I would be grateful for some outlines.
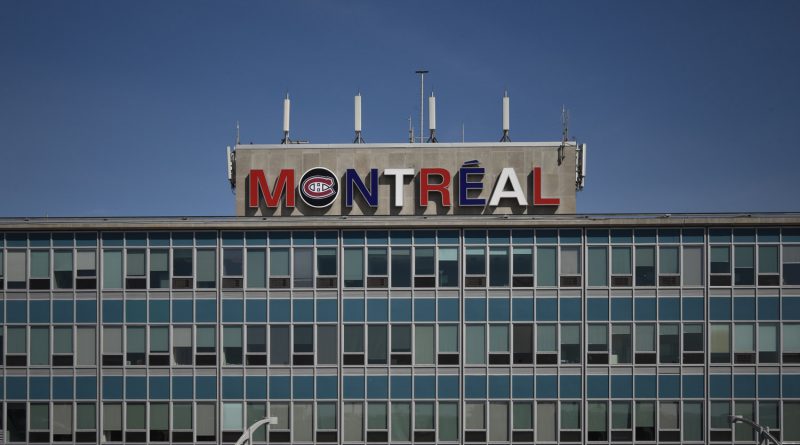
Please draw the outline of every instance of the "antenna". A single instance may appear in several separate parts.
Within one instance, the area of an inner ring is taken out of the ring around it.
[[[429,130],[430,132],[429,137],[426,142],[429,143],[437,143],[436,134],[436,99],[432,91],[430,98],[429,99]]]
[[[409,115],[408,120],[409,125],[408,127],[409,139],[409,143],[413,144],[414,142],[414,129],[412,123],[412,117],[413,116]]]
[[[424,75],[430,72],[427,70],[418,70],[414,72],[420,75],[420,128],[419,132],[420,136],[420,142],[423,142],[424,122]]]
[[[509,115],[510,107],[508,94],[506,89],[503,98],[503,134],[500,142],[512,142],[509,136],[510,122],[510,117]]]
[[[359,91],[358,93],[354,98],[354,120],[355,138],[354,143],[360,144],[365,142],[364,141],[361,134],[362,132],[361,109],[361,96]]]
[[[240,127],[238,119],[236,122],[236,131],[235,146],[241,145],[240,144]]]
[[[564,156],[564,150],[568,141],[569,135],[569,112],[563,104],[562,107],[561,115],[562,131],[562,140],[560,145],[558,149],[558,165],[560,165],[563,160]]]
[[[465,141],[465,126],[463,121],[462,120],[461,131],[461,142],[464,143]]]
[[[287,93],[285,98],[283,102],[283,139],[281,140],[281,144],[286,144],[293,142],[289,139],[290,117],[290,103],[289,94]]]

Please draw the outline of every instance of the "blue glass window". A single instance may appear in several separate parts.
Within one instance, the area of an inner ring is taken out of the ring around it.
[[[82,376],[80,377],[76,377],[75,385],[76,399],[83,400],[95,400],[97,397],[97,378],[93,376]]]
[[[688,398],[703,398],[705,393],[704,388],[704,375],[683,375],[683,397]]]
[[[365,399],[365,390],[364,386],[365,382],[363,376],[343,376],[343,397],[346,399]]]
[[[727,297],[711,297],[710,300],[710,320],[731,320],[731,298]]]
[[[412,381],[411,376],[391,376],[391,399],[408,399],[412,398]]]
[[[658,301],[659,319],[663,321],[666,320],[672,321],[676,321],[680,320],[680,298],[664,297],[666,298],[659,298]]]
[[[516,229],[512,231],[512,243],[515,245],[529,245],[533,244],[533,230],[525,229]]]
[[[388,376],[367,376],[367,397],[370,399],[388,399]]]
[[[61,400],[72,400],[74,396],[73,377],[63,377],[57,376],[53,378],[52,384],[53,388],[53,398]]]
[[[366,231],[367,245],[388,245],[388,231]]]
[[[704,233],[703,229],[683,229],[683,235],[682,233],[684,243],[704,243]]]
[[[638,244],[654,244],[656,241],[656,229],[634,229],[635,243]]]
[[[122,323],[123,319],[123,304],[122,300],[103,300],[103,323]]]
[[[514,375],[512,378],[512,397],[516,399],[529,399],[534,397],[534,375]]]
[[[411,245],[411,231],[391,231],[390,234],[391,244],[400,245]]]
[[[711,374],[709,382],[709,395],[713,398],[731,398],[731,375],[722,375],[724,374],[715,375]]]
[[[611,298],[611,321],[628,321],[632,320],[632,316],[633,312],[632,308],[633,304],[633,298]]]
[[[731,239],[731,229],[709,229],[709,239],[711,243],[730,243]]]
[[[635,319],[638,321],[645,321],[656,320],[656,298],[635,298]]]
[[[609,237],[608,230],[602,229],[588,229],[587,232],[587,243],[592,244],[607,244],[609,241]]]
[[[123,393],[123,377],[119,376],[104,376],[102,381],[103,389],[103,398],[106,400],[117,400],[122,399]]]
[[[489,321],[509,321],[510,303],[509,299],[505,298],[489,298]]]
[[[375,322],[388,321],[388,299],[384,299],[367,299],[367,320],[371,322]]]
[[[465,244],[471,244],[469,245],[478,244],[486,244],[486,230],[465,230],[464,233]]]
[[[633,242],[632,230],[628,229],[615,229],[610,231],[611,233],[611,243],[616,244],[629,244]]]
[[[756,317],[756,310],[755,297],[737,297],[733,299],[734,303],[734,320],[754,320]]]
[[[237,299],[223,299],[222,304],[223,322],[243,322],[243,300]]]
[[[785,398],[796,398],[800,397],[800,375],[796,374],[783,374],[782,379],[782,396]]]
[[[188,323],[192,323],[193,307],[193,300],[173,300],[172,305],[172,321],[179,323],[183,322]]]
[[[757,377],[758,383],[758,398],[778,398],[780,393],[779,388],[780,384],[779,375],[775,374],[762,374]]]
[[[364,245],[364,231],[342,231],[343,245]]]
[[[244,384],[242,376],[222,376],[222,399],[242,399],[244,396]]]
[[[609,391],[608,388],[609,381],[607,375],[587,375],[587,398],[608,398]]]
[[[557,230],[545,229],[536,230],[536,244],[556,244],[557,240],[556,238],[557,234]]]
[[[129,399],[147,399],[147,378],[143,376],[126,376],[125,389],[126,397]]]
[[[758,320],[778,320],[780,315],[779,306],[779,297],[758,297],[757,301],[758,303]]]
[[[556,375],[538,375],[535,377],[536,381],[536,394],[538,399],[553,399],[557,398],[558,383]]]
[[[449,375],[445,376],[438,376],[438,397],[440,398],[455,399],[459,397],[459,380],[458,376]]]
[[[482,298],[465,298],[465,317],[466,321],[486,321],[486,299]]]
[[[800,297],[783,297],[782,306],[782,312],[784,320],[796,320],[800,319]]]
[[[246,396],[248,399],[263,400],[267,398],[267,376],[246,376]]]
[[[149,314],[150,322],[155,323],[168,323],[170,320],[170,313],[169,300],[149,300],[149,308],[150,312]]]
[[[268,385],[269,395],[271,399],[289,399],[291,392],[291,378],[287,376],[270,376]]]
[[[166,376],[151,376],[149,379],[149,397],[152,399],[161,400],[165,400],[169,399],[170,395],[170,378]]]
[[[658,229],[658,238],[660,243],[680,243],[680,229],[675,229],[671,228],[669,229]]]
[[[126,322],[131,323],[145,323],[147,320],[147,304],[146,300],[127,300],[125,303],[125,314]]]
[[[581,299],[577,298],[559,298],[560,308],[560,319],[563,321],[581,321]]]
[[[292,302],[294,311],[293,316],[293,322],[314,322],[314,301],[311,299],[294,299]]]
[[[756,375],[734,375],[734,397],[739,398],[756,398]]]
[[[534,303],[533,298],[512,298],[512,316],[514,321],[534,321]]]
[[[554,298],[537,298],[536,301],[536,306],[535,315],[537,321],[557,321],[557,300]]]
[[[608,319],[609,305],[608,307],[609,302],[607,298],[588,298],[587,301],[587,317],[588,321],[607,321]]]
[[[196,398],[205,400],[217,398],[217,390],[216,377],[210,376],[196,376],[195,379],[195,385],[197,388],[196,394]]]
[[[438,321],[459,321],[459,300],[454,298],[446,298],[438,300]]]
[[[343,316],[345,322],[364,322],[364,306],[365,302],[364,299],[357,298],[359,299],[343,299]]]
[[[435,398],[436,393],[435,390],[436,377],[432,375],[418,375],[414,377],[414,398],[419,399],[426,399]]]
[[[489,244],[510,244],[510,232],[507,230],[489,230],[488,233],[489,240]]]
[[[658,382],[659,386],[658,391],[660,398],[676,398],[680,397],[680,375],[658,375]]]
[[[6,399],[12,400],[23,399],[27,399],[27,378],[23,377],[16,377],[6,376]]]
[[[29,382],[29,398],[32,400],[46,400],[50,399],[50,377],[30,377]]]
[[[629,375],[611,375],[611,398],[633,398],[633,377]]]
[[[402,298],[398,299],[390,299],[391,315],[391,321],[396,322],[410,322],[412,318],[412,308],[411,299]]]
[[[193,395],[193,379],[189,376],[172,376],[172,395],[173,399],[178,399],[183,400],[192,399]],[[207,383],[211,383],[211,388],[214,388],[214,397],[216,397],[216,381],[212,382],[204,382]],[[205,387],[201,386],[198,380],[198,398],[200,398],[199,390]]]
[[[314,382],[313,377],[309,376],[293,376],[293,389],[292,394],[295,399],[312,399],[314,396]]]
[[[783,240],[785,242],[800,242],[800,228],[785,228],[782,230]]]
[[[287,299],[269,299],[269,318],[270,322],[290,322],[290,301]]]
[[[27,301],[10,300],[12,301],[6,301],[6,323],[27,323]]]
[[[506,375],[490,375],[489,378],[489,397],[494,399],[499,398],[510,398],[510,377]]]
[[[690,321],[700,321],[704,320],[704,298],[682,298],[683,314],[683,320]]]
[[[72,300],[53,300],[53,322],[58,323],[70,323],[74,322],[73,311],[74,313],[74,304]]]
[[[464,377],[464,390],[465,398],[476,399],[485,399],[487,395],[486,382],[486,376],[474,375],[468,375]]]
[[[328,298],[329,299],[322,299],[316,300],[316,316],[318,322],[336,322],[338,319],[338,313],[337,300]]]
[[[267,322],[267,300],[263,299],[246,299],[246,309],[245,314],[247,322]]]
[[[34,300],[29,302],[30,308],[30,323],[50,323],[50,300]]]
[[[561,375],[560,378],[560,392],[559,396],[562,398],[581,398],[581,375]]]
[[[634,383],[635,395],[636,398],[656,398],[656,375],[636,375],[634,379]]]
[[[577,244],[581,242],[581,237],[580,230],[570,229],[562,229],[559,233],[560,242],[563,244]]]
[[[436,307],[435,300],[431,298],[425,298],[423,299],[414,299],[414,320],[418,322],[423,321],[435,321]]]
[[[755,230],[746,228],[738,228],[733,230],[734,238],[734,242],[748,242],[750,243],[755,242]]]
[[[316,394],[318,399],[336,399],[338,393],[337,380],[337,376],[318,376],[316,383]]]

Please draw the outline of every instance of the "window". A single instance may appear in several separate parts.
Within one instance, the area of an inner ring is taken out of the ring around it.
[[[557,364],[557,332],[556,325],[547,325],[539,324],[537,327],[537,353],[536,360],[537,364]]]
[[[458,287],[459,279],[458,248],[457,247],[439,247],[439,266],[438,270],[440,287]]]
[[[411,365],[411,325],[392,325],[391,334],[391,365]]]
[[[169,253],[167,250],[153,249],[150,252],[150,288],[157,289],[169,288]]]
[[[608,268],[607,247],[590,247],[588,250],[588,286],[608,286]]]
[[[32,250],[30,253],[30,273],[29,288],[32,290],[41,290],[50,289],[50,252],[47,250],[42,251]]]
[[[509,255],[509,249],[506,247],[491,247],[489,253],[489,285],[493,287],[504,287],[509,285],[510,262]]]
[[[675,363],[679,363],[680,347],[679,324],[660,324],[659,347],[660,363],[664,364]]]
[[[344,347],[343,364],[348,365],[364,365],[364,325],[344,325]]]
[[[632,416],[631,401],[612,401],[611,426],[611,440],[615,442],[629,442],[633,440],[632,427]]]
[[[577,402],[561,402],[560,419],[560,435],[559,440],[562,442],[577,442],[581,441],[581,427],[580,404]]]
[[[783,285],[800,285],[800,245],[788,245],[783,247]]]
[[[188,289],[193,287],[193,281],[191,277],[193,276],[193,254],[192,249],[183,248],[179,249],[175,248],[172,253],[172,264],[173,280],[172,287],[176,289]]]
[[[580,341],[580,326],[576,325],[561,325],[561,364],[575,364],[580,363],[581,348]]]
[[[243,264],[244,266],[243,252],[243,248],[232,248],[228,247],[223,249],[223,283],[222,287],[225,289],[241,289],[243,286]]]
[[[783,350],[782,357],[784,363],[800,363],[800,324],[793,324],[785,323],[783,326]]]
[[[26,251],[19,251],[9,250],[7,254],[7,268],[6,285],[8,290],[27,289],[27,255]]]
[[[542,442],[552,442],[556,441],[556,406],[555,402],[537,402],[536,415],[536,440]]]
[[[660,402],[659,407],[659,429],[658,440],[664,442],[676,442],[680,441],[679,412],[679,402],[671,402]]]
[[[270,358],[270,363],[273,365],[288,365],[290,362],[290,326],[270,326],[270,350],[269,354]]]
[[[48,365],[50,361],[50,329],[47,327],[30,327],[30,365]]]
[[[710,406],[710,427],[711,425],[710,438],[711,441],[721,441],[730,442],[732,438],[731,425],[728,419],[731,413],[730,401],[711,401]]]
[[[439,441],[457,441],[459,437],[459,427],[458,404],[450,402],[439,402],[439,422],[438,427]]]
[[[197,287],[209,289],[216,287],[216,278],[217,274],[216,259],[216,252],[212,250],[202,249],[197,249]]]
[[[169,441],[169,405],[166,403],[150,403],[149,429],[150,441],[155,442],[164,442]]]
[[[269,256],[269,287],[274,289],[285,288],[289,288],[290,262],[290,249],[286,248],[271,248]]]
[[[388,258],[387,260],[388,250],[384,247],[371,247],[367,249],[367,287],[374,288],[384,288],[388,286]]]
[[[30,430],[28,438],[28,442],[32,443],[41,442],[49,442],[50,436],[49,432],[50,428],[50,408],[48,403],[31,403],[29,412],[30,416],[29,422]]]
[[[146,289],[145,257],[146,251],[142,249],[128,249],[126,253],[126,276],[125,285],[126,289]]]
[[[700,364],[704,363],[704,345],[703,324],[683,324],[683,363],[688,364]]]
[[[604,441],[608,440],[607,402],[589,402],[587,408],[588,428],[587,437],[589,441]]]
[[[246,255],[247,264],[246,269],[246,284],[248,288],[266,288],[266,254],[265,250],[261,249],[248,248]]]
[[[192,358],[192,327],[175,327],[173,330],[173,365],[190,365],[193,363]]]
[[[96,329],[93,327],[81,327],[83,326],[77,328],[77,365],[82,366],[94,366],[96,363]]]
[[[243,356],[243,342],[242,327],[238,326],[223,326],[223,345],[224,365],[241,365]]]
[[[659,248],[659,286],[680,286],[680,281],[679,252],[678,247],[667,247],[663,246]]]
[[[434,402],[415,402],[414,425],[414,442],[435,442],[435,430],[434,432],[435,423]]]
[[[517,442],[533,442],[534,416],[533,402],[514,402],[513,407],[513,412],[512,441]]]
[[[604,324],[593,324],[588,326],[588,355],[587,364],[608,364],[608,326]]]
[[[734,425],[734,441],[756,441],[756,436],[751,426],[740,422]],[[748,419],[756,419],[755,412],[755,403],[751,401],[745,401],[737,400],[734,405],[735,409],[735,415],[744,417]],[[772,431],[769,432],[774,435]]]
[[[489,364],[509,364],[509,329],[508,325],[492,324],[489,328]],[[531,346],[531,353],[532,351],[532,344]]]
[[[753,364],[756,362],[755,333],[755,326],[752,324],[747,324],[739,323],[734,326],[734,363],[739,364]]]
[[[703,283],[704,270],[703,263],[703,248],[699,246],[685,246],[683,249],[683,282],[684,286],[701,286]]]
[[[122,441],[122,405],[118,403],[103,403],[103,442],[114,441]]]
[[[655,247],[640,247],[642,246],[636,248],[636,265],[635,269],[636,277],[636,286],[655,286]]]
[[[343,438],[345,442],[360,442],[364,440],[364,411],[364,406],[362,402],[354,403],[348,403],[343,403],[343,416],[344,436]]]
[[[196,329],[196,353],[195,358],[197,366],[216,366],[216,327],[212,326],[198,326]],[[240,335],[240,346],[241,344],[241,333]]]
[[[53,366],[73,366],[73,355],[74,351],[73,344],[73,331],[72,327],[53,327]]]
[[[197,441],[216,441],[216,429],[217,421],[215,404],[211,403],[197,403],[196,408],[196,421],[197,427],[196,431],[197,437]]]
[[[386,442],[388,438],[387,403],[385,402],[369,402],[367,408],[367,441]]]
[[[513,327],[513,346],[514,344],[513,359],[515,364],[533,364],[533,325],[529,324],[515,324]],[[500,342],[505,341],[506,345],[500,344],[500,347],[505,346],[507,351],[507,326],[501,325],[496,330],[501,331],[497,333]],[[469,351],[470,341],[468,337],[467,345]],[[505,338],[502,337],[505,333]]]
[[[710,285],[715,286],[728,286],[731,284],[730,253],[730,247],[726,246],[712,246],[710,249]]]
[[[387,350],[388,330],[386,325],[368,325],[368,345],[367,364],[387,364]]]
[[[172,442],[193,442],[193,412],[191,403],[172,403]]]
[[[630,247],[615,247],[612,247],[611,282],[611,287],[628,287],[632,285],[632,274],[631,270],[632,256]]]
[[[124,417],[126,426],[125,442],[146,442],[146,405],[143,403],[127,403],[125,409],[126,409]]]
[[[533,287],[533,249],[530,247],[513,247],[512,253],[513,263],[513,272],[512,285],[515,287]]]
[[[465,441],[472,442],[486,440],[485,406],[484,402],[467,402],[464,406]]]
[[[97,285],[96,260],[96,251],[92,250],[79,250],[76,254],[77,277],[75,287],[78,289],[96,289]]]
[[[610,362],[612,364],[625,364],[632,363],[632,351],[631,326],[626,324],[614,324],[612,327],[612,347]]]
[[[126,330],[127,337],[126,338],[126,365],[146,365],[146,350],[145,346],[146,342],[145,335],[145,327],[127,327]]]
[[[96,441],[96,425],[97,409],[95,403],[78,403],[76,411],[76,436],[75,438],[77,442],[91,442]]]
[[[337,325],[321,325],[317,327],[317,349],[318,353],[317,360],[317,365],[333,365],[337,364],[338,354],[338,344]]]
[[[778,326],[775,324],[761,323],[758,327],[758,336],[759,340],[758,351],[758,359],[760,363],[778,363]]]
[[[344,251],[344,287],[364,287],[364,253],[362,248],[346,248]]]
[[[314,344],[313,340],[314,336],[314,325],[294,325],[293,365],[314,365]]]
[[[711,356],[711,363],[730,363],[730,325],[726,324],[711,324],[710,328]]]
[[[253,366],[265,366],[267,357],[267,327],[263,325],[247,325],[247,347],[246,364]]]
[[[635,432],[635,441],[652,441],[656,440],[655,429],[655,402],[647,401],[637,401],[635,417],[636,421]]]
[[[122,252],[118,250],[103,250],[103,285],[104,289],[122,289]]]
[[[338,285],[336,279],[337,273],[337,252],[335,248],[317,248],[317,288],[334,288]]]
[[[393,442],[398,441],[406,442],[411,440],[411,411],[409,403],[399,402],[393,402],[391,405],[391,439]]]
[[[103,326],[103,349],[102,366],[121,366],[123,358],[122,327],[117,327]]]
[[[54,284],[56,289],[73,289],[73,255],[71,250],[67,251],[62,251],[56,250],[54,253]],[[0,267],[2,267],[2,258],[0,258]]]
[[[581,262],[580,247],[576,246],[567,246],[561,247],[560,268],[560,287],[579,287],[581,283],[580,277],[581,271]]]
[[[434,327],[427,325],[415,325],[415,344],[414,349],[415,363],[418,365],[431,365],[435,363],[435,344]]]
[[[294,287],[305,288],[314,286],[313,250],[310,248],[295,248],[293,256],[294,266],[294,275],[293,279],[294,283]]]
[[[781,437],[781,427],[779,411],[779,401],[758,401],[758,423],[766,427],[770,427],[770,432],[776,437],[780,439]],[[799,418],[795,414],[794,419]],[[800,414],[800,410],[799,412],[796,414]]]
[[[403,248],[393,247],[391,254],[391,287],[411,287],[411,248]]]
[[[486,255],[484,247],[467,247],[465,257],[465,287],[484,287],[486,284]]]
[[[300,442],[302,441],[309,442],[313,440],[313,409],[311,403],[294,403],[293,408],[293,425],[292,429],[294,442]]]
[[[415,250],[415,264],[414,266],[415,270],[414,287],[434,287],[434,281],[435,268],[434,263],[434,247],[417,247]]]
[[[509,407],[507,402],[489,402],[489,441],[508,441]]]
[[[337,442],[337,428],[336,403],[317,403],[317,426],[316,441],[321,442]]]
[[[735,258],[734,273],[734,285],[754,285],[754,260],[755,262],[754,254],[755,246],[735,246],[734,249]]]
[[[9,433],[5,436],[5,440],[11,442],[25,442],[28,440],[27,433],[27,412],[25,403],[8,403],[6,407],[6,431]]]
[[[150,347],[148,360],[150,366],[169,366],[169,328],[166,326],[150,326]]]
[[[649,324],[636,324],[635,329],[635,364],[656,364],[656,340],[655,325]]]
[[[459,342],[458,329],[458,325],[439,325],[439,346],[438,365],[457,365],[459,362],[458,348]]]
[[[758,245],[758,286],[775,286],[779,285],[779,246],[774,246]]]

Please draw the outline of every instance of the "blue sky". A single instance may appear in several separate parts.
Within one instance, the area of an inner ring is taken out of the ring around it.
[[[460,141],[463,122],[467,141],[496,141],[500,136],[502,91],[507,88],[511,97],[511,136],[514,141],[559,140],[561,104],[570,108],[572,136],[589,145],[587,188],[578,194],[578,213],[657,212],[800,211],[796,170],[800,149],[800,2],[463,2],[316,2],[0,1],[0,216],[234,215],[234,199],[225,177],[224,148],[233,142],[235,121],[240,120],[242,142],[277,143],[281,136],[281,99],[288,90],[292,96],[292,136],[318,143],[352,142],[352,95],[363,92],[364,136],[369,143],[406,141],[409,114],[418,122],[419,84],[415,69],[427,68],[426,89],[436,91],[439,141]]]

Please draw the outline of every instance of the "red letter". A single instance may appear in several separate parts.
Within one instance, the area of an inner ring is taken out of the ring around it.
[[[533,172],[533,178],[534,200],[533,205],[535,206],[539,205],[544,206],[556,206],[560,205],[560,198],[543,198],[541,188],[541,167],[534,167]]]
[[[294,207],[294,171],[291,169],[282,169],[275,183],[275,186],[271,193],[267,183],[265,175],[263,170],[251,170],[249,177],[249,207],[256,208],[259,206],[259,194],[263,195],[266,203],[267,207],[274,208],[279,206],[281,194],[286,193],[286,207]]]
[[[429,194],[433,192],[439,193],[441,196],[442,206],[447,207],[451,207],[450,196],[448,192],[448,188],[451,180],[450,174],[447,170],[440,168],[422,168],[420,171],[420,205],[424,207],[428,206]],[[438,184],[430,184],[430,176],[439,176],[442,181]]]

